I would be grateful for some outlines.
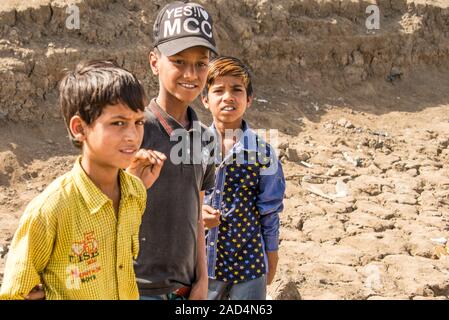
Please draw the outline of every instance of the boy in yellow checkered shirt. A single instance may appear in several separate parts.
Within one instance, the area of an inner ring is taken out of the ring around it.
[[[155,151],[139,149],[143,138],[144,108],[146,101],[144,91],[136,77],[110,61],[90,61],[78,64],[75,70],[65,76],[60,85],[60,107],[73,144],[81,149],[81,155],[76,161],[72,170],[54,181],[28,205],[13,239],[6,264],[3,284],[0,291],[0,299],[24,299],[36,285],[42,284],[46,299],[139,299],[133,267],[133,261],[138,255],[138,235],[141,218],[146,205],[146,191],[158,177],[165,158],[163,154]]]

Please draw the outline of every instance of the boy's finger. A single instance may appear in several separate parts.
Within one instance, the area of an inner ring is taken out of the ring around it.
[[[140,149],[140,151],[139,149],[135,155],[132,160],[133,162],[137,162],[138,161],[146,158],[147,156],[146,151],[144,149]]]
[[[202,207],[203,209],[207,209],[209,211],[210,210],[214,210],[214,208],[209,205],[205,204],[203,204]]]
[[[159,176],[161,170],[163,166],[163,162],[155,164],[152,168],[152,172],[157,176]]]
[[[220,212],[218,211],[220,210],[217,210],[212,207],[208,205],[203,205],[203,209],[209,213],[215,215]]]
[[[158,162],[162,162],[166,160],[166,156],[162,153],[154,150],[147,149],[146,151]]]
[[[208,221],[212,220],[215,216],[216,215],[213,215],[207,212],[203,212],[202,215],[202,219],[204,220],[208,220]]]
[[[151,150],[147,150],[147,152],[150,156],[151,158],[151,162],[152,164],[156,164],[159,163],[159,164],[163,162],[155,152]]]
[[[160,160],[165,161],[167,158],[164,153],[154,150],[152,151],[157,155]]]
[[[152,164],[153,164],[153,165],[157,163],[157,157],[153,154],[151,150],[145,150],[147,157],[148,161]]]
[[[203,207],[203,211],[211,215],[214,215],[214,209],[209,207]]]

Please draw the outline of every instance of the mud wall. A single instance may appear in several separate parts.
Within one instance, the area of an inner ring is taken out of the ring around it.
[[[257,0],[213,0],[198,2],[203,4],[214,17],[217,41],[221,53],[239,56],[252,66],[258,83],[265,85],[332,87],[344,91],[370,80],[387,77],[392,70],[400,70],[405,78],[408,72],[421,68],[449,68],[449,0],[429,1],[383,0],[379,1],[335,0],[281,0],[277,1]],[[34,6],[18,4],[22,1],[4,0],[0,7],[0,121],[34,121],[45,118],[58,117],[56,90],[63,68],[72,68],[80,59],[97,58],[114,58],[123,66],[136,73],[146,86],[149,95],[156,94],[157,85],[148,68],[147,57],[152,41],[151,34],[153,22],[158,11],[168,1],[82,0],[75,1],[80,10],[80,29],[68,30],[66,26],[68,1],[33,0]],[[365,26],[367,6],[377,2],[380,9],[380,29],[368,32]]]

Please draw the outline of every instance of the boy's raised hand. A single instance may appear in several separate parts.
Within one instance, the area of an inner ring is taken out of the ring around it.
[[[147,189],[152,186],[159,176],[160,172],[165,160],[168,158],[162,153],[157,151],[146,149],[140,149],[136,154],[131,163],[126,170],[129,173],[140,178],[144,184]]]
[[[205,228],[210,229],[216,227],[220,224],[220,218],[221,214],[219,210],[217,210],[212,207],[208,205],[203,205],[202,208],[202,217]]]

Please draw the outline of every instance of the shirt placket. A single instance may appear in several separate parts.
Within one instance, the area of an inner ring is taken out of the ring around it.
[[[115,220],[116,224],[116,268],[117,294],[119,299],[126,299],[127,295],[126,288],[125,290],[124,285],[127,285],[125,280],[125,261],[126,255],[123,251],[127,246],[122,245],[127,242],[125,235],[126,233],[124,229],[123,229],[125,225],[123,219],[126,219],[123,214],[124,206],[126,208],[125,199],[121,199],[120,202],[119,211]]]
[[[226,175],[227,166],[226,165],[228,159],[232,157],[234,153],[242,152],[242,147],[238,147],[239,143],[237,143],[224,158],[219,167],[216,179],[216,187],[213,194],[211,204],[214,209],[221,209],[221,204],[223,196],[224,186]],[[206,248],[208,263],[208,273],[210,278],[215,278],[215,268],[217,257],[217,253],[218,227],[215,227],[209,230],[207,238],[207,244]]]
[[[217,256],[218,226],[209,230],[207,238],[207,246],[208,268],[208,273],[211,278],[215,278],[215,267]],[[224,187],[225,178],[226,174],[226,166],[221,162],[217,175],[216,187],[213,194],[211,204],[214,209],[220,209]]]

